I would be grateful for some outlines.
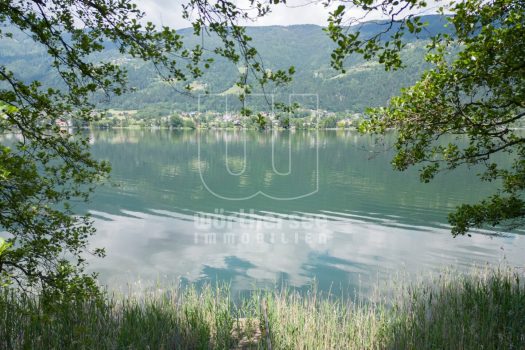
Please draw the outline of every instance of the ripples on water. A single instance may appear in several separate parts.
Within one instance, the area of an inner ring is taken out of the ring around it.
[[[492,237],[481,232],[469,237],[452,238],[446,220],[447,213],[460,203],[477,201],[495,190],[474,180],[475,169],[462,169],[437,178],[430,184],[420,184],[415,170],[397,174],[390,169],[389,138],[382,142],[349,132],[297,133],[266,134],[218,131],[202,132],[155,132],[107,131],[93,135],[95,156],[111,161],[113,181],[119,186],[101,188],[88,209],[96,219],[97,233],[92,245],[106,247],[106,259],[92,261],[91,266],[111,288],[125,288],[127,283],[138,279],[146,283],[158,280],[172,282],[229,281],[234,289],[243,290],[283,283],[298,287],[308,286],[314,278],[321,290],[367,291],[373,281],[385,279],[400,270],[415,272],[441,269],[444,265],[467,266],[506,259],[512,265],[523,265],[523,240],[521,235],[508,233],[501,237]],[[246,200],[225,200],[248,198],[257,190],[266,192],[271,198],[259,195]],[[293,198],[311,192],[315,194],[292,200],[277,200],[273,198]],[[291,173],[287,176],[281,175],[290,165]],[[224,153],[228,143],[228,156]]]

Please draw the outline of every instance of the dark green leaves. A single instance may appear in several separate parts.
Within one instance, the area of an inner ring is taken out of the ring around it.
[[[151,23],[142,24],[144,15],[130,0],[109,1],[105,0],[73,1],[58,0],[42,1],[17,0],[0,3],[0,22],[22,31],[45,49],[53,67],[63,81],[62,88],[43,86],[39,81],[27,82],[22,80],[20,72],[10,70],[0,64],[0,128],[2,135],[16,135],[14,141],[2,138],[0,148],[0,231],[7,233],[6,241],[10,248],[0,259],[0,275],[23,289],[41,288],[47,293],[59,297],[74,292],[79,294],[96,292],[93,276],[84,273],[84,254],[89,253],[99,256],[103,255],[103,249],[88,250],[88,238],[95,232],[90,216],[77,216],[71,203],[88,200],[91,192],[109,174],[109,164],[91,159],[88,136],[79,129],[73,131],[59,125],[66,123],[82,126],[97,118],[97,113],[93,112],[90,99],[94,93],[102,93],[108,96],[121,94],[127,91],[127,73],[117,61],[101,62],[96,59],[96,54],[112,44],[124,55],[151,62],[160,76],[169,81],[185,81],[201,76],[204,63],[209,65],[210,61],[202,59],[203,47],[185,48],[180,35],[169,27],[158,28]],[[195,30],[200,30],[199,23],[195,23]]]
[[[522,2],[507,0],[499,0],[488,2],[469,0],[456,4],[452,9],[456,16],[448,18],[455,31],[455,36],[444,35],[436,37],[429,46],[430,52],[426,59],[434,64],[434,68],[426,73],[417,84],[403,91],[401,95],[392,99],[388,108],[371,110],[369,114],[370,119],[361,126],[362,131],[382,133],[391,128],[397,129],[399,135],[395,145],[397,152],[393,162],[395,168],[401,170],[413,165],[423,165],[420,178],[426,183],[440,170],[453,169],[461,165],[483,165],[486,169],[480,176],[485,181],[501,181],[502,185],[499,193],[478,204],[461,206],[449,218],[455,234],[464,234],[472,227],[497,226],[508,224],[512,227],[524,216],[522,196],[525,185],[525,138],[514,127],[525,115],[525,8]],[[512,168],[503,167],[498,161],[498,153],[512,160]],[[455,135],[455,141],[444,146],[441,139]],[[448,56],[454,49],[457,53],[453,61]]]

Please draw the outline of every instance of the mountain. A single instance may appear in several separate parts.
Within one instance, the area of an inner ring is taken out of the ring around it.
[[[294,81],[288,87],[269,91],[277,94],[278,99],[286,101],[289,94],[319,94],[319,108],[331,111],[362,112],[366,107],[383,105],[402,88],[414,83],[427,66],[423,59],[429,39],[438,32],[443,32],[446,19],[441,16],[422,16],[422,21],[429,24],[418,36],[406,34],[407,45],[402,54],[406,66],[403,70],[386,72],[383,67],[374,62],[367,62],[358,57],[350,57],[346,63],[346,73],[341,74],[330,68],[330,54],[334,45],[320,26],[312,25],[249,27],[246,32],[253,38],[253,45],[258,49],[267,69],[275,70],[295,66]],[[245,69],[219,57],[199,80],[192,82],[194,89],[192,96],[183,95],[161,79],[150,64],[122,55],[109,44],[107,49],[93,56],[93,60],[116,62],[126,67],[134,92],[107,100],[99,96],[93,97],[98,106],[106,108],[129,109],[141,109],[147,106],[155,105],[167,110],[178,110],[193,111],[198,109],[198,95],[208,90],[212,96],[201,97],[200,101],[206,108],[221,110],[228,95],[229,108],[236,108],[235,85],[239,72]],[[61,86],[61,81],[50,67],[50,61],[44,49],[36,44],[27,34],[15,30],[13,39],[2,37],[0,41],[0,63],[13,70],[17,76],[25,81],[40,80],[47,86]],[[189,28],[180,31],[189,46],[203,42],[206,48],[211,49],[217,44],[217,38],[195,38]],[[366,36],[384,30],[384,22],[377,21],[364,23],[350,30],[359,30]],[[312,108],[315,104],[315,98],[308,96],[297,96],[298,101],[308,100]],[[262,105],[263,97],[255,95],[251,97],[253,105]]]

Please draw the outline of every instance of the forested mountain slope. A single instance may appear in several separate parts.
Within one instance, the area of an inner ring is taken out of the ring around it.
[[[444,31],[445,18],[438,16],[425,16],[421,19],[429,24],[418,37],[407,35],[408,43],[403,52],[406,68],[395,72],[387,72],[379,64],[356,58],[348,58],[346,73],[342,75],[330,68],[330,55],[333,45],[322,27],[314,25],[251,27],[247,30],[265,63],[266,68],[274,70],[294,66],[296,71],[293,82],[288,86],[275,91],[284,102],[288,93],[319,94],[320,108],[331,111],[359,112],[368,106],[384,105],[392,95],[396,94],[400,88],[412,84],[426,67],[423,58],[426,52],[425,46],[432,35]],[[245,67],[235,65],[223,59],[215,57],[215,61],[202,78],[192,83],[194,90],[191,97],[184,95],[158,77],[157,72],[149,65],[131,58],[122,56],[115,48],[108,46],[106,50],[93,56],[94,60],[119,62],[127,68],[131,86],[135,89],[124,96],[108,98],[96,95],[94,99],[98,106],[106,108],[131,109],[140,109],[153,104],[163,109],[192,111],[197,109],[197,95],[208,91],[212,94],[220,94],[219,100],[227,95],[231,95],[230,101],[235,101],[235,84],[239,73]],[[0,38],[0,64],[5,65],[26,81],[37,80],[42,81],[45,86],[61,86],[60,80],[50,68],[46,53],[43,48],[36,46],[30,37],[20,32],[14,32],[13,38]],[[205,48],[212,49],[218,43],[215,38],[194,38],[190,29],[183,29],[179,31],[190,46],[203,41]],[[362,33],[374,33],[385,28],[381,22],[368,22],[359,27]]]

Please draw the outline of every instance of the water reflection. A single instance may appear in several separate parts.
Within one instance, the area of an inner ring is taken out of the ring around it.
[[[451,238],[446,222],[446,214],[460,203],[477,201],[495,189],[472,180],[476,169],[461,169],[445,176],[439,176],[431,184],[420,184],[416,170],[400,173],[392,172],[389,163],[391,138],[380,141],[350,132],[291,133],[277,134],[235,131],[183,132],[120,130],[92,134],[94,155],[112,162],[114,182],[119,186],[101,188],[88,209],[95,216],[98,233],[92,245],[106,247],[108,257],[92,262],[91,268],[101,272],[101,279],[115,289],[135,280],[231,281],[234,289],[245,290],[282,282],[299,287],[306,286],[315,278],[322,289],[366,290],[373,281],[384,278],[401,268],[410,272],[433,270],[452,264],[462,266],[505,259],[513,265],[524,265],[522,236],[513,234],[495,238],[479,233],[469,237]],[[226,196],[244,196],[257,187],[284,196],[307,190],[318,180],[319,190],[314,195],[291,201],[276,200],[262,196],[240,201],[225,200],[210,193],[199,178],[199,170]],[[285,170],[290,158],[294,176],[287,178],[272,171],[272,143],[279,169]],[[228,143],[231,169],[245,172],[233,176],[226,171],[225,144]],[[311,172],[317,165],[312,153],[318,147],[319,156],[318,179]],[[206,157],[198,157],[199,145]]]

